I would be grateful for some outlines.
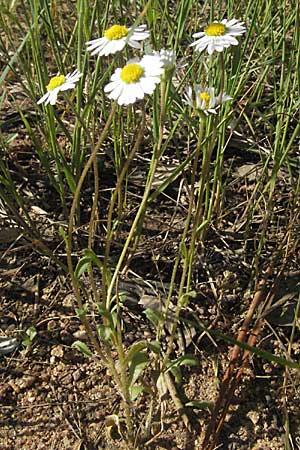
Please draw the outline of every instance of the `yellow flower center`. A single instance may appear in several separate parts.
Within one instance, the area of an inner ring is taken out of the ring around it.
[[[129,30],[128,30],[126,26],[118,25],[116,24],[107,29],[104,33],[104,37],[105,37],[109,40],[115,40],[120,39],[126,36],[127,36]]]
[[[205,108],[208,109],[209,107],[210,100],[211,96],[210,95],[207,91],[204,91],[199,94],[199,97],[201,101],[205,101]]]
[[[52,77],[49,82],[49,83],[46,88],[47,88],[47,91],[51,91],[55,89],[55,88],[60,86],[64,83],[66,79],[64,75],[60,75],[58,76]]]
[[[123,67],[120,76],[123,81],[127,83],[133,83],[138,81],[142,76],[144,72],[144,68],[140,65],[136,63],[130,63]]]
[[[210,23],[205,29],[205,31],[206,35],[211,36],[220,36],[224,35],[226,31],[226,27],[224,24],[220,23]]]

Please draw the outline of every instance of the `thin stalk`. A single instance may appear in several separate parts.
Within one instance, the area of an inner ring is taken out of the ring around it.
[[[128,171],[128,168],[136,153],[140,146],[142,140],[144,136],[145,125],[146,121],[146,116],[144,106],[143,102],[142,113],[142,120],[139,129],[138,135],[135,144],[127,158],[125,163],[122,169],[118,179],[118,183],[112,195],[109,208],[107,220],[107,227],[105,249],[105,253],[103,265],[102,278],[102,294],[103,302],[107,301],[106,300],[107,282],[107,271],[112,235],[112,217],[115,204],[116,198],[121,190],[123,181]]]
[[[89,170],[96,158],[96,156],[103,142],[111,123],[115,113],[117,105],[115,101],[112,107],[111,111],[104,128],[97,143],[93,149],[91,154],[87,162],[79,179],[74,196],[69,216],[68,232],[66,238],[66,247],[68,267],[72,283],[73,292],[76,298],[79,309],[83,311],[84,309],[84,305],[81,297],[79,283],[74,273],[72,258],[72,242],[73,226],[76,208],[78,203],[82,186],[86,176]],[[119,377],[115,369],[112,358],[104,354],[99,344],[98,340],[93,333],[92,328],[85,314],[80,314],[80,318],[88,335],[92,342],[97,352],[103,361],[110,369],[118,381]]]
[[[134,220],[120,256],[115,270],[110,284],[107,291],[107,297],[106,302],[109,307],[113,289],[127,253],[131,241],[136,233],[139,224],[143,216],[148,202],[148,198],[150,193],[152,184],[157,166],[159,162],[161,155],[161,150],[163,138],[164,125],[165,111],[165,96],[166,82],[162,80],[161,85],[161,109],[160,120],[159,133],[157,145],[154,152],[153,158],[153,162],[150,170],[145,189],[141,203]],[[135,246],[136,248],[137,242],[136,240]]]
[[[221,72],[220,89],[220,96],[221,100],[224,92],[225,80],[225,69],[224,60],[224,56],[223,52],[220,52],[220,60]]]
[[[225,79],[225,74],[224,55],[221,51],[220,56],[221,75],[220,86],[220,91],[219,95],[220,95],[221,102],[222,104],[223,93],[224,95]],[[215,201],[214,203],[217,207],[219,213],[219,201],[221,190],[221,177],[219,172],[218,170],[218,175],[216,181],[216,186]],[[222,150],[218,149],[218,157],[217,164],[220,169],[222,167],[222,163],[223,157]],[[215,132],[217,127],[217,126],[215,123],[214,130]]]
[[[183,270],[182,272],[178,295],[178,299],[174,316],[174,320],[172,326],[170,339],[164,360],[164,364],[166,363],[172,350],[179,317],[182,306],[182,299],[188,270],[191,263],[191,251],[187,251],[185,242],[190,225],[192,221],[192,216],[194,200],[194,188],[197,166],[194,162],[192,178],[193,184],[191,187],[191,194],[187,216],[181,240],[180,247],[185,248],[184,253]],[[203,136],[205,131],[206,117],[204,116],[200,116],[199,133],[198,132],[197,150],[194,161],[198,161],[202,146]],[[172,273],[172,279],[174,282],[181,256],[178,255]],[[170,288],[168,295],[165,311],[167,315],[172,293]],[[196,229],[195,225],[192,232]],[[198,197],[198,206],[200,203]],[[187,288],[185,292],[189,292]],[[196,218],[197,216],[197,210],[196,212]]]
[[[99,197],[99,176],[97,160],[96,159],[93,161],[94,181],[94,192],[93,201],[90,220],[89,225],[88,244],[88,248],[91,249],[93,248],[95,231],[97,226],[98,199]],[[89,265],[88,272],[94,299],[95,303],[100,303],[100,299],[99,295],[94,278],[93,272],[92,265]]]
[[[122,333],[120,328],[118,335],[120,336],[116,340],[116,349],[117,349],[120,367],[120,375],[121,387],[123,396],[124,404],[125,418],[127,430],[127,435],[129,443],[133,443],[134,439],[133,427],[131,413],[131,402],[130,395],[128,378],[127,373],[127,367],[125,355],[122,343]]]

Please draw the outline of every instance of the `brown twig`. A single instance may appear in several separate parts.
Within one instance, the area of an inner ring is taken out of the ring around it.
[[[210,450],[214,448],[218,435],[220,431],[232,397],[235,389],[237,380],[234,374],[239,358],[241,350],[240,346],[236,344],[232,351],[229,364],[225,372],[221,386],[219,395],[216,402],[209,425],[207,428],[203,444],[203,450]],[[242,326],[238,334],[237,340],[243,342],[245,339],[249,330],[250,324],[254,314],[258,307],[266,297],[266,290],[265,290],[267,279],[271,272],[271,268],[269,266],[263,279],[261,279]],[[239,370],[242,370],[238,379],[240,378],[247,359],[244,351],[244,355],[242,359],[242,364]],[[221,417],[219,421],[218,420],[222,406],[223,406]],[[211,446],[209,444],[211,439]]]
[[[240,346],[236,344],[233,349],[230,359],[230,362],[224,375],[219,394],[212,415],[211,420],[207,428],[203,444],[203,450],[213,450],[215,447],[235,390],[241,378],[248,361],[248,358],[251,352],[246,349],[243,352],[243,357],[239,359],[241,350]],[[267,314],[270,307],[279,281],[283,274],[289,258],[293,255],[298,244],[298,239],[292,246],[284,258],[280,269],[277,274],[276,278],[268,292],[266,288],[267,281],[273,272],[273,266],[271,263],[266,270],[264,278],[259,282],[257,290],[254,296],[243,324],[238,334],[237,340],[243,342],[248,334],[247,345],[254,346],[259,335],[264,325],[264,318]],[[256,311],[264,300],[263,310],[260,314],[260,318],[256,321],[251,332],[249,332],[251,322]],[[281,244],[281,248],[283,247],[285,240]],[[240,366],[237,370],[239,360]]]

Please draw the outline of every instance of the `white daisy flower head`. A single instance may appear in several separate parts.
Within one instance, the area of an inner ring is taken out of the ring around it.
[[[154,51],[153,54],[160,57],[163,63],[163,66],[166,71],[173,70],[176,66],[176,54],[174,50],[170,49],[162,49],[159,51]]]
[[[163,79],[167,80],[171,79],[174,71],[176,67],[176,54],[174,50],[170,49],[162,49],[159,51],[154,51],[152,54],[159,57],[161,60],[163,64],[164,71]]]
[[[110,99],[117,100],[118,105],[127,105],[135,103],[136,100],[144,98],[145,94],[152,94],[155,89],[156,85],[160,83],[162,75],[164,71],[163,67],[163,63],[158,56],[146,55],[141,60],[135,59],[131,60],[122,68],[117,68],[111,78],[111,82],[106,85],[104,89]]]
[[[238,41],[236,38],[237,36],[241,36],[246,30],[244,26],[244,22],[240,22],[235,19],[228,20],[224,19],[220,22],[216,21],[206,26],[204,32],[200,32],[193,34],[193,37],[198,39],[189,46],[195,46],[195,48],[199,53],[207,49],[208,54],[212,54],[216,50],[217,52],[221,52],[232,45],[238,45]]]
[[[142,41],[146,39],[150,36],[150,32],[146,30],[146,25],[140,25],[134,28],[130,27],[128,28],[123,25],[116,24],[113,25],[105,31],[103,37],[99,38],[86,42],[87,50],[93,52],[90,54],[94,55],[97,54],[101,56],[108,56],[109,54],[113,54],[123,49],[128,42],[129,47],[130,46],[137,49],[141,49],[140,41]]]
[[[202,111],[205,115],[212,114],[217,114],[217,109],[225,102],[232,99],[232,97],[228,96],[225,92],[221,95],[215,96],[214,88],[210,87],[204,87],[195,83],[193,87],[189,86],[187,88],[184,96],[184,100],[188,105],[197,110]]]
[[[45,106],[49,104],[54,105],[56,104],[57,98],[59,92],[64,91],[75,88],[76,84],[83,75],[77,68],[73,73],[69,73],[65,76],[63,75],[59,75],[51,78],[47,86],[46,85],[47,92],[38,100],[37,104],[45,103]]]

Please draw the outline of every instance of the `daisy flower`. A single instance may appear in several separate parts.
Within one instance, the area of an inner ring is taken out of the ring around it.
[[[225,19],[220,22],[215,21],[206,26],[205,31],[193,34],[193,37],[198,39],[189,46],[194,46],[197,51],[201,52],[207,48],[208,54],[212,54],[216,50],[217,52],[221,52],[232,45],[238,45],[238,41],[235,37],[242,35],[246,30],[244,26],[243,27],[244,22],[239,22],[235,19],[229,20]]]
[[[175,51],[171,49],[170,50],[164,49],[159,50],[161,51],[154,51],[152,55],[159,56],[163,64],[164,69],[167,71],[173,70],[176,66],[176,55]]]
[[[161,76],[164,72],[162,60],[158,56],[146,55],[141,60],[135,59],[131,60],[122,68],[117,68],[111,78],[111,82],[105,86],[104,91],[108,93],[108,97],[117,101],[119,105],[124,105],[133,104],[138,99],[143,99],[146,94],[152,94],[156,86],[161,80]]]
[[[187,87],[184,97],[185,97],[185,103],[186,103],[193,108],[203,111],[206,115],[210,114],[216,114],[217,112],[216,110],[225,102],[232,99],[232,97],[228,96],[225,92],[221,95],[215,96],[214,88],[207,87],[203,87],[195,83],[192,89],[191,85]]]
[[[137,49],[141,49],[141,44],[138,42],[147,39],[150,35],[149,31],[146,30],[146,25],[140,25],[135,28],[127,28],[126,26],[122,25],[115,24],[106,30],[103,37],[99,38],[86,42],[87,48],[88,51],[92,51],[92,55],[98,54],[101,56],[106,56],[121,51],[125,47],[126,43],[132,47]]]
[[[75,88],[75,84],[79,81],[83,74],[76,69],[73,73],[69,73],[65,76],[63,75],[59,75],[51,78],[47,86],[46,85],[47,92],[38,100],[37,104],[41,104],[41,103],[45,102],[45,106],[49,104],[54,105],[56,104],[57,98],[59,92],[64,91]]]
[[[162,78],[163,80],[167,80],[171,79],[174,71],[176,67],[176,55],[175,51],[171,49],[167,50],[168,49],[162,49],[159,51],[153,51],[151,48],[151,52],[148,53],[155,56],[156,56],[160,58],[163,64],[164,72],[164,74]]]

